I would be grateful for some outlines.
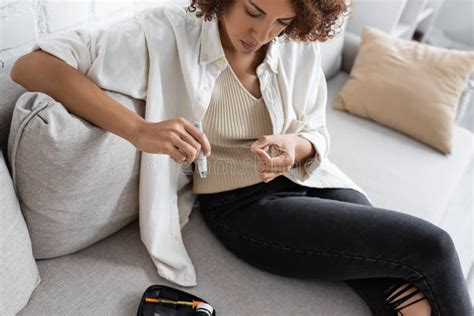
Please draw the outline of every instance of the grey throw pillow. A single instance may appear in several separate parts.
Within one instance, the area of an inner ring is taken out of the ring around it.
[[[14,315],[20,311],[28,302],[34,290],[40,282],[39,272],[35,261],[33,257],[30,237],[16,196],[13,188],[13,184],[2,153],[0,150],[0,255],[0,315]]]
[[[51,258],[76,252],[112,234],[136,219],[138,215],[139,177],[140,152],[128,141],[110,132],[106,131],[71,113],[61,104],[47,95],[41,93],[25,92],[18,100],[14,108],[8,144],[8,155],[14,184],[31,237],[34,257],[38,259]],[[106,92],[120,103],[144,117],[144,102],[115,92]]]

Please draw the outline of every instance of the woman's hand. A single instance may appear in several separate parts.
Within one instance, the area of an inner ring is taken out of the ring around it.
[[[315,150],[312,144],[307,140],[295,134],[284,134],[280,135],[268,135],[260,137],[257,141],[252,144],[251,151],[257,155],[257,171],[264,182],[268,182],[281,175],[289,171],[292,167],[305,161],[306,159],[315,155]]]
[[[291,169],[296,160],[296,148],[298,141],[298,136],[294,134],[285,134],[281,135],[269,135],[260,137],[257,141],[252,144],[250,150],[257,155],[257,171],[263,181],[268,182],[276,177],[285,173]]]
[[[144,121],[137,130],[134,144],[139,150],[150,153],[166,154],[170,156],[175,162],[180,163],[186,161],[190,163],[197,159],[200,149],[208,157],[211,151],[211,147],[206,135],[183,117],[176,118],[160,122],[150,122]]]

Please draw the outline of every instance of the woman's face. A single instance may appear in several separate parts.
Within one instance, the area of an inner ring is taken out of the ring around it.
[[[221,30],[221,38],[224,46],[238,53],[250,54],[254,53],[263,46],[271,41],[283,31],[295,17],[295,11],[290,0],[233,0],[233,2],[223,13],[219,18]]]

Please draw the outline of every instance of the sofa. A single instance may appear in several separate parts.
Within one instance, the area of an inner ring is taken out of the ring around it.
[[[159,276],[140,239],[139,223],[136,219],[111,235],[77,252],[53,258],[35,260],[42,280],[18,315],[136,315],[142,293],[151,284],[163,284],[187,291],[209,301],[216,309],[218,315],[370,315],[370,309],[358,295],[342,281],[292,279],[275,275],[257,269],[240,260],[219,243],[206,226],[196,205],[182,231],[185,245],[197,271],[197,287],[185,288],[172,284]],[[347,80],[357,52],[358,36],[341,33],[338,38],[323,46],[323,61],[328,84],[327,124],[332,143],[330,159],[367,192],[376,206],[395,210],[423,218],[445,229],[451,236],[457,248],[465,278],[472,277],[473,269],[472,213],[474,156],[472,149],[473,133],[457,125],[454,130],[452,154],[447,156],[401,133],[372,121],[333,109],[331,104]],[[0,73],[0,142],[4,157],[8,157],[7,148],[12,114],[17,100],[26,90],[10,80],[10,70],[15,61],[14,57],[5,61]]]

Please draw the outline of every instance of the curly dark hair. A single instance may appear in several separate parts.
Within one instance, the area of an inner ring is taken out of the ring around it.
[[[336,36],[342,25],[344,16],[346,16],[350,13],[351,3],[344,0],[293,0],[296,13],[296,17],[284,31],[278,36],[285,36],[288,38],[299,41],[317,41],[324,42]],[[197,17],[202,17],[208,21],[218,17],[221,13],[233,3],[233,0],[192,0],[190,6],[186,9],[190,12],[196,12]]]

